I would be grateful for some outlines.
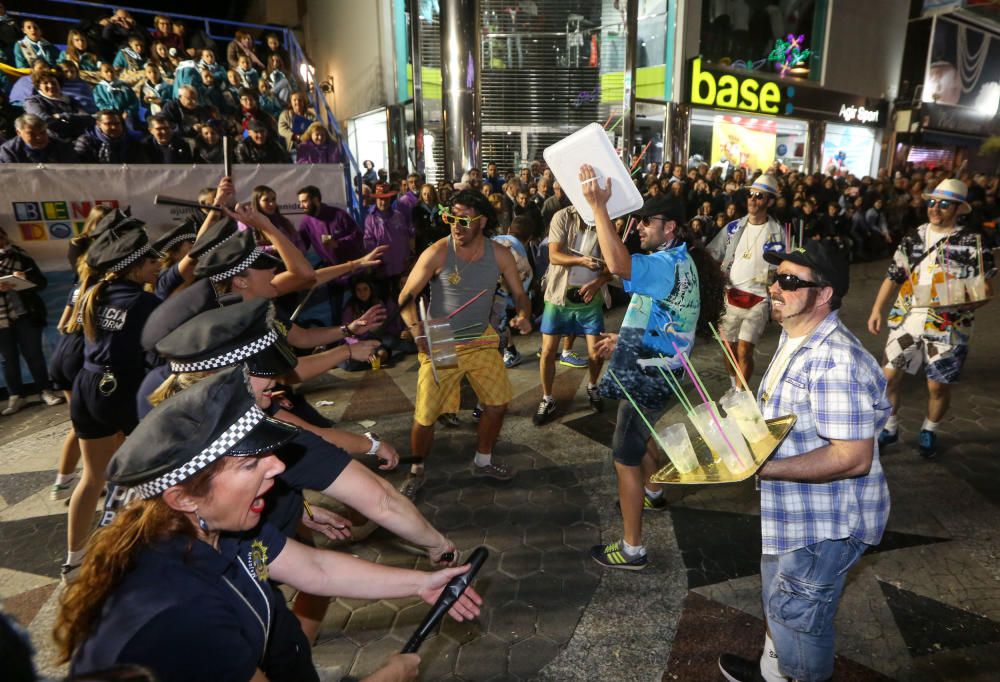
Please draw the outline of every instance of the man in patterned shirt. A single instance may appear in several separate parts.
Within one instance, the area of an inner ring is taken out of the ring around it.
[[[981,236],[957,225],[958,216],[971,212],[966,185],[959,180],[946,179],[929,193],[923,194],[929,221],[902,239],[873,305],[868,324],[870,333],[878,334],[882,324],[882,311],[889,300],[896,298],[888,317],[889,335],[885,349],[886,361],[884,370],[888,380],[888,395],[894,412],[879,437],[879,446],[884,447],[898,441],[897,414],[901,403],[903,373],[914,374],[924,367],[929,395],[926,416],[918,436],[919,453],[928,460],[936,456],[936,430],[950,403],[951,386],[958,381],[968,351],[976,309],[992,295],[989,279],[996,275],[992,252],[983,246]],[[939,307],[956,300],[965,301],[966,285],[971,285],[969,301],[982,299],[982,303],[960,306]]]
[[[796,425],[775,455],[760,471],[762,547],[761,573],[763,605],[768,631],[761,661],[748,661],[729,654],[720,656],[719,666],[727,680],[827,680],[832,676],[834,656],[834,618],[848,571],[868,547],[879,544],[889,514],[889,495],[875,440],[890,410],[885,394],[886,380],[877,362],[840,320],[837,311],[848,288],[848,267],[832,246],[813,240],[788,253],[767,253],[767,261],[777,266],[775,282],[769,287],[772,318],[784,328],[779,347],[763,378],[758,396],[765,419],[796,414]]]

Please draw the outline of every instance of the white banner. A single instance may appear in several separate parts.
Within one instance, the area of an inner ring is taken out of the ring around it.
[[[91,208],[100,203],[131,208],[132,214],[152,227],[166,226],[190,216],[192,209],[154,205],[153,198],[158,194],[195,201],[200,188],[217,185],[223,169],[218,165],[135,165],[129,166],[0,164],[0,222],[13,242],[22,246],[46,270],[68,270],[66,255],[69,239],[79,233]],[[322,193],[324,203],[341,207],[346,205],[345,177],[342,164],[303,164],[299,165],[235,165],[232,169],[239,201],[249,201],[253,186],[266,185],[275,190],[282,211],[298,210],[297,191],[305,185],[315,185]],[[291,223],[297,225],[300,219],[292,215]]]

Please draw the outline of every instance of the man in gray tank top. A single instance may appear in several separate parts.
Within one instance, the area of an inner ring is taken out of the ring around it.
[[[498,349],[498,336],[489,323],[494,291],[501,276],[519,311],[509,324],[525,334],[530,332],[530,301],[522,286],[514,258],[510,251],[487,237],[498,225],[495,211],[481,192],[466,190],[456,194],[441,218],[450,226],[450,235],[439,240],[422,252],[407,279],[399,298],[403,318],[418,341],[420,362],[411,446],[415,461],[407,478],[399,490],[412,500],[424,481],[424,462],[432,447],[435,423],[439,414],[458,411],[460,379],[467,377],[484,409],[478,428],[477,448],[471,470],[474,475],[510,480],[515,474],[510,468],[492,460],[492,451],[502,426],[507,404],[512,396],[512,389]],[[431,292],[429,318],[436,319],[455,313],[449,321],[457,339],[457,366],[439,367],[435,378],[418,319],[415,299],[429,283]],[[485,294],[466,307],[461,307],[484,290]]]

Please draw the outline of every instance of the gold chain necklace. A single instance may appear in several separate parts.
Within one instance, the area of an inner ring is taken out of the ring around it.
[[[467,261],[460,271],[458,266],[459,258],[457,252],[457,245],[452,236],[451,241],[455,257],[455,264],[451,272],[447,275],[446,279],[452,286],[456,286],[461,282],[462,278],[461,273],[470,265],[478,260]]]
[[[744,252],[742,257],[745,259],[750,259],[752,256],[752,252],[763,237],[766,232],[765,228],[767,223],[761,225],[762,229],[756,238],[752,243],[748,245]],[[752,224],[747,223],[748,226]]]

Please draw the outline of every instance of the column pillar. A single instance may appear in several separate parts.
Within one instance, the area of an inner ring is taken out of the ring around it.
[[[442,83],[442,120],[444,131],[444,179],[459,181],[463,173],[473,167],[480,168],[481,111],[480,106],[480,69],[481,55],[480,0],[440,0]]]
[[[625,31],[625,57],[623,86],[623,160],[628,168],[631,164],[633,152],[633,138],[635,123],[635,86],[638,36],[637,34],[638,0],[626,0]]]
[[[420,42],[421,30],[419,12],[420,0],[407,0],[407,7],[410,21],[409,32],[410,51],[412,67],[412,86],[414,144],[414,164],[416,172],[424,174],[425,166],[422,73],[422,59]]]

